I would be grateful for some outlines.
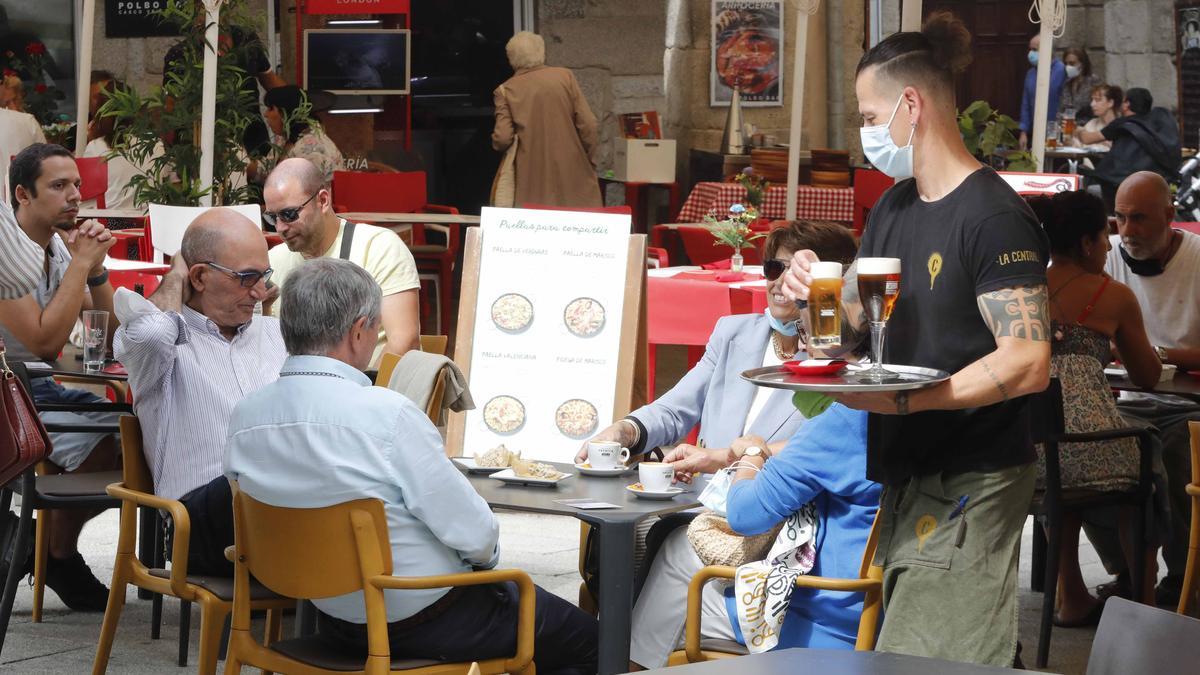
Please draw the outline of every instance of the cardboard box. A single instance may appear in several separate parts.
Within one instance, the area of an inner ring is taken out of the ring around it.
[[[614,161],[614,175],[616,180],[624,182],[662,183],[675,183],[676,155],[676,140],[658,139],[635,139],[621,138],[616,140],[616,147]]]

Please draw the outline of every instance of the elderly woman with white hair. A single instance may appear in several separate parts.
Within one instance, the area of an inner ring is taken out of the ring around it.
[[[492,137],[493,148],[505,152],[515,143],[515,192],[513,205],[532,204],[569,207],[598,207],[602,205],[596,173],[590,158],[597,144],[597,121],[590,109],[572,72],[564,68],[545,66],[545,43],[539,35],[523,30],[512,37],[506,45],[507,58],[516,73],[494,91],[495,125]]]

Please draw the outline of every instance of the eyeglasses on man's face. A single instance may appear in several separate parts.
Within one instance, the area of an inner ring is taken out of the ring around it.
[[[321,191],[319,190],[297,207],[284,208],[274,212],[266,211],[262,212],[262,217],[267,224],[275,226],[278,220],[284,223],[291,223],[296,221],[303,210]]]
[[[222,272],[237,280],[242,288],[253,288],[260,280],[266,283],[273,273],[273,269],[269,268],[262,271],[254,270],[236,271],[218,264],[207,260],[203,264]]]

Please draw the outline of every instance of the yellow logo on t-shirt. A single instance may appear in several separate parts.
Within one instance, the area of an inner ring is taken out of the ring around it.
[[[932,535],[937,526],[937,521],[935,517],[929,514],[925,514],[916,521],[915,532],[918,540],[917,551],[920,553],[927,538]]]
[[[935,279],[942,269],[943,263],[943,259],[940,252],[935,252],[930,255],[927,264],[927,266],[930,277],[930,290],[933,290]]]

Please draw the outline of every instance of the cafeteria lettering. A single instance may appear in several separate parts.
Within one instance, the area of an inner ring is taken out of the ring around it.
[[[536,360],[536,355],[524,353],[504,352],[497,352],[483,351],[482,355],[489,358],[503,358],[517,360]]]
[[[567,232],[579,234],[586,234],[607,235],[609,231],[608,226],[598,225],[585,226],[567,225],[560,225],[540,223],[535,224],[520,220],[513,222],[501,219],[499,229],[509,229],[528,230],[536,233],[541,232]]]
[[[562,254],[567,257],[588,258],[611,259],[616,258],[615,254],[608,252],[596,251],[564,250]]]
[[[512,248],[496,246],[492,250],[497,253],[508,254],[544,255],[548,253],[548,249],[530,248]]]
[[[1040,257],[1036,251],[1028,250],[1016,250],[1000,254],[997,259],[998,264],[1003,266],[1012,263],[1018,263],[1029,262],[1040,263]]]

